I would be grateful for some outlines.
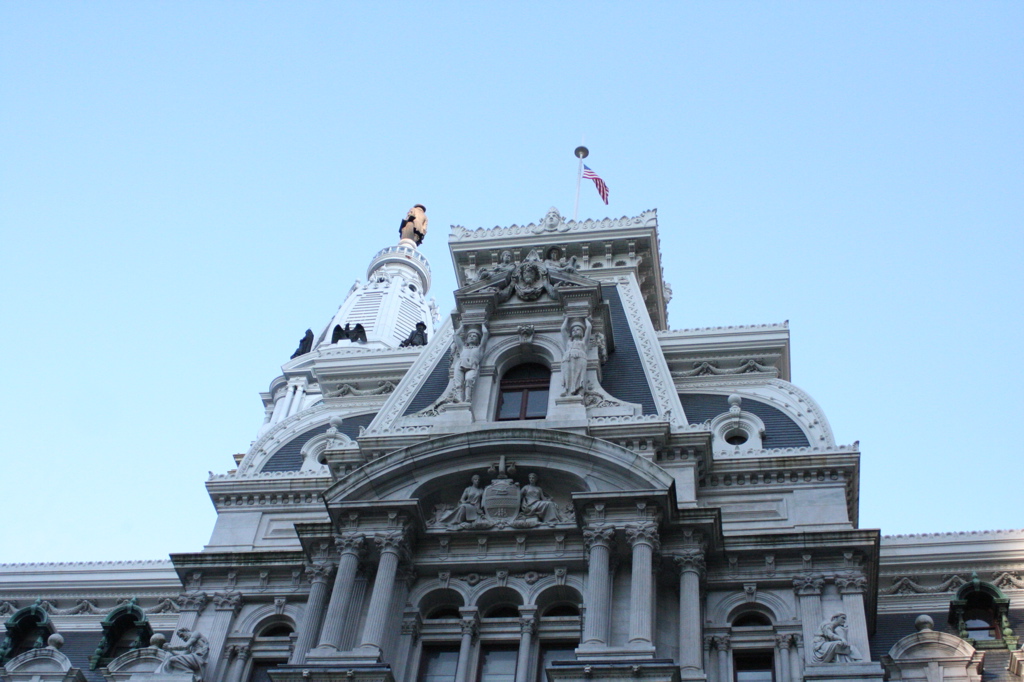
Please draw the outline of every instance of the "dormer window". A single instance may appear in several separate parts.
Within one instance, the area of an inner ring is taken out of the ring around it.
[[[503,421],[537,419],[544,419],[547,413],[551,374],[549,368],[536,363],[525,363],[516,366],[506,372],[501,380],[496,420]]]

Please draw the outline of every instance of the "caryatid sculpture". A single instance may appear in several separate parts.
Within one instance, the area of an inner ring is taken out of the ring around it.
[[[570,322],[570,318],[566,317],[562,324],[561,331],[564,347],[564,353],[561,365],[562,380],[564,389],[563,396],[574,395],[581,395],[584,391],[586,375],[588,351],[592,330],[592,325],[589,318],[577,318]]]
[[[453,379],[454,379],[455,398],[459,402],[471,402],[475,385],[483,355],[489,336],[488,326],[484,322],[479,329],[474,326],[466,330],[462,324],[454,337],[457,353]]]
[[[415,204],[408,212],[405,218],[403,218],[400,224],[400,239],[413,241],[417,246],[421,245],[427,232],[428,224],[428,219],[425,213],[425,207],[421,204]]]

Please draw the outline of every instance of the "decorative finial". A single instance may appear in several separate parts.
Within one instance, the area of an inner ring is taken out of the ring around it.
[[[574,151],[574,155],[581,160],[585,158],[589,155],[589,151],[587,147],[581,145],[577,147]]]

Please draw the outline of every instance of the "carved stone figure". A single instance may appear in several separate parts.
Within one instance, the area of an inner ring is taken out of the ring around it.
[[[300,340],[299,345],[295,352],[292,354],[291,359],[294,359],[311,351],[314,338],[313,333],[311,329],[307,329],[303,338]]]
[[[470,524],[478,519],[482,512],[481,503],[483,492],[480,486],[480,475],[472,475],[470,485],[464,490],[457,506],[446,515],[440,519],[442,523],[457,527],[462,524]]]
[[[812,653],[814,661],[821,663],[842,663],[861,660],[860,653],[847,641],[846,614],[842,613],[837,613],[821,625],[813,640],[813,649]]]
[[[548,251],[545,258],[545,264],[547,269],[571,274],[576,273],[578,266],[577,260],[574,256],[567,259],[564,254],[561,248],[557,246],[552,246]]]
[[[474,389],[485,347],[489,338],[489,331],[486,324],[482,324],[479,330],[475,327],[465,331],[462,325],[454,338],[457,355],[453,378],[457,402],[471,402]]]
[[[406,218],[403,218],[400,224],[400,238],[414,241],[417,246],[421,245],[427,232],[428,223],[428,219],[425,213],[425,207],[421,204],[417,204],[407,212]]]
[[[512,270],[511,276],[499,290],[497,298],[499,303],[509,300],[514,292],[522,301],[536,301],[546,292],[554,300],[560,300],[560,295],[549,280],[547,267],[541,259],[536,250],[531,250],[526,259]]]
[[[528,484],[521,489],[522,500],[521,507],[521,513],[528,517],[534,517],[543,523],[554,523],[562,520],[556,503],[537,485],[538,475],[531,472],[528,476]]]
[[[166,647],[166,650],[172,652],[172,656],[165,660],[155,672],[160,673],[189,672],[193,674],[195,682],[203,682],[202,672],[208,656],[210,647],[207,638],[199,632],[194,632],[185,627],[181,627],[176,632],[177,636],[185,642],[183,646],[171,647]]]
[[[561,365],[562,379],[564,389],[563,396],[570,395],[581,395],[584,391],[585,385],[588,351],[592,329],[592,325],[589,318],[577,319],[570,324],[570,320],[567,316],[562,324],[561,331],[564,347],[564,353]]]
[[[400,343],[400,347],[424,346],[427,345],[427,341],[426,324],[421,321],[416,323],[415,329],[411,332],[407,338]]]
[[[478,273],[476,279],[479,280],[485,280],[502,281],[506,283],[512,271],[516,268],[512,255],[510,251],[506,250],[501,253],[499,262],[488,268],[481,268]]]

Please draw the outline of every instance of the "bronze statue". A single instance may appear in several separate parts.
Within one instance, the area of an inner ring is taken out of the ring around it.
[[[409,210],[405,218],[403,218],[400,224],[400,239],[406,239],[414,241],[417,246],[421,245],[427,232],[428,224],[428,219],[425,213],[425,207],[421,204],[417,204]]]
[[[313,333],[311,329],[307,329],[304,336],[300,341],[299,345],[295,352],[291,355],[291,359],[294,359],[311,351],[314,338]]]
[[[400,343],[399,347],[425,346],[427,343],[426,324],[421,321],[416,323],[415,329],[411,331],[408,337]]]

